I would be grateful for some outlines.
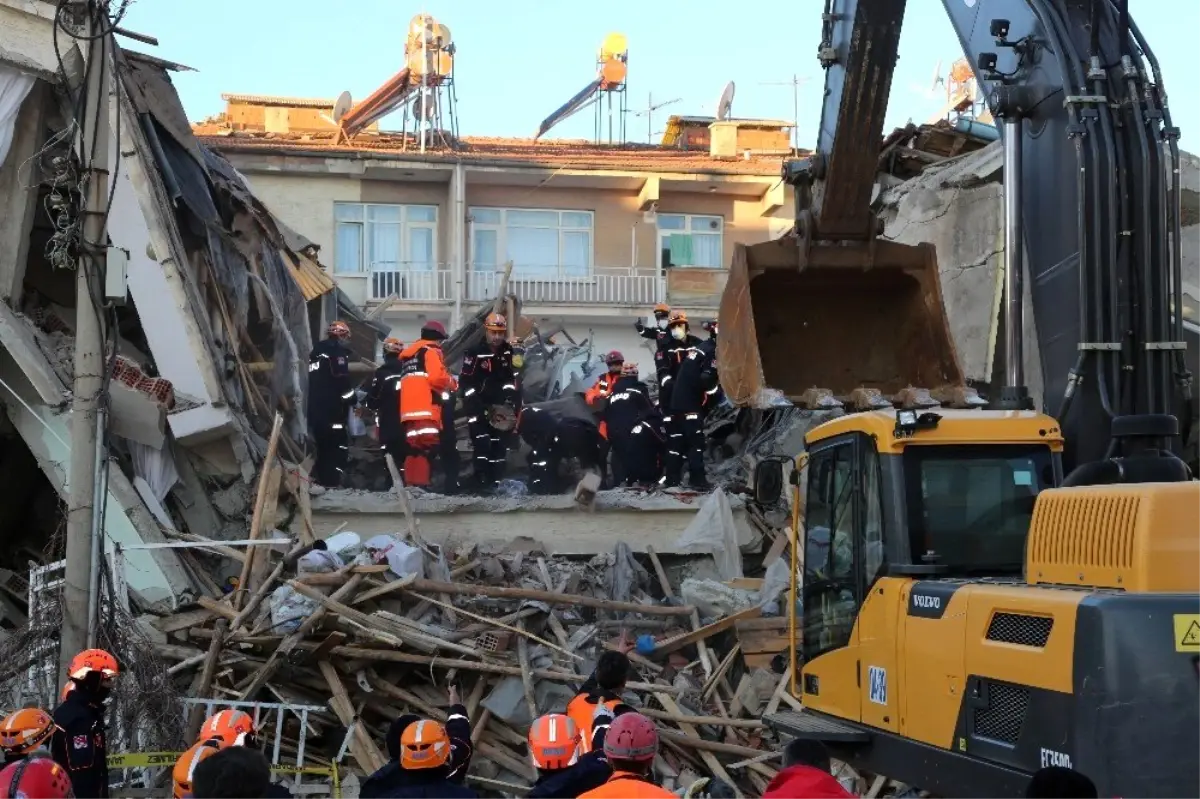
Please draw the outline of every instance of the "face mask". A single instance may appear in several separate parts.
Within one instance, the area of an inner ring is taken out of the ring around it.
[[[658,329],[666,329],[667,323],[667,318],[657,318],[656,322]]]
[[[671,329],[671,334],[673,338],[680,341],[684,340],[687,334],[686,330],[683,326],[679,326]]]

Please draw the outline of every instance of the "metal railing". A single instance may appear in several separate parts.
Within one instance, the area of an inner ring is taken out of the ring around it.
[[[661,299],[665,291],[663,281],[650,270],[617,269],[597,267],[591,273],[575,274],[562,270],[547,270],[549,274],[540,274],[531,270],[515,270],[509,280],[509,290],[519,295],[524,303],[575,304],[598,304],[624,306],[635,306],[653,304]],[[474,269],[467,272],[465,300],[479,302],[495,299],[503,278],[502,272]]]
[[[378,267],[369,273],[370,285],[368,295],[370,300],[382,300],[395,296],[399,301],[442,303],[453,299],[455,290],[453,272],[440,265],[434,265],[429,268],[413,268],[409,266],[402,268]]]

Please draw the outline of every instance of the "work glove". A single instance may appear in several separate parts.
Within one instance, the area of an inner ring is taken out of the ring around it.
[[[645,326],[640,318],[634,321],[635,330],[640,334],[644,332]]]

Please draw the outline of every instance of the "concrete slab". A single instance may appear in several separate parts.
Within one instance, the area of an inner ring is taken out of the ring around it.
[[[661,554],[686,554],[675,543],[697,512],[704,495],[643,494],[639,492],[614,490],[598,492],[594,512],[579,510],[572,495],[534,496],[516,498],[425,495],[414,496],[413,506],[424,537],[438,543],[468,541],[497,545],[518,544],[537,545],[551,555],[589,555],[612,551],[617,543],[626,542],[634,552],[644,552],[649,545]],[[319,538],[328,535],[345,522],[345,529],[364,535],[405,531],[404,516],[397,499],[389,493],[337,490],[312,497],[314,531]],[[745,517],[744,503],[737,497],[729,498],[739,533],[739,545],[744,549],[759,543]]]

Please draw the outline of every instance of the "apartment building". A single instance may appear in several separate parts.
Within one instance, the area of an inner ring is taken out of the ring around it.
[[[369,130],[340,144],[331,120],[332,101],[225,95],[227,113],[194,126],[202,141],[222,152],[247,179],[273,213],[320,244],[322,261],[343,291],[393,329],[393,335],[410,341],[426,319],[438,319],[451,328],[499,292],[505,262],[513,261],[509,287],[522,298],[524,314],[546,332],[561,326],[577,341],[590,337],[597,351],[619,349],[649,370],[650,352],[634,330],[634,319],[649,315],[655,302],[666,302],[700,319],[715,317],[734,245],[776,238],[793,223],[791,191],[780,181],[781,160],[788,154],[788,122],[671,117],[663,145],[598,146],[580,142],[468,138],[452,147],[439,139],[420,144],[415,138]]]

